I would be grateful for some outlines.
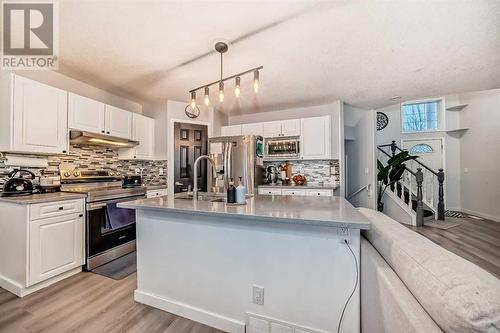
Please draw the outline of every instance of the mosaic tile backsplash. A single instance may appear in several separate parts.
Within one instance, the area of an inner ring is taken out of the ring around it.
[[[167,160],[152,161],[134,160],[118,160],[118,150],[99,146],[82,146],[74,145],[70,147],[69,155],[56,155],[46,157],[48,161],[48,168],[25,168],[35,173],[39,177],[42,171],[46,174],[59,174],[59,168],[66,169],[95,170],[107,170],[120,172],[124,175],[134,175],[142,169],[143,181],[146,184],[167,184]],[[4,182],[6,181],[10,166],[5,166],[5,158],[0,158],[0,192],[3,187]],[[163,175],[160,175],[160,169],[163,169]]]
[[[304,175],[309,183],[318,183],[327,182],[330,177],[330,166],[333,166],[335,171],[334,170],[333,174],[335,178],[338,183],[340,180],[340,175],[339,160],[299,160],[297,161],[288,161],[292,168],[292,175],[300,174]],[[264,162],[264,166],[274,165],[278,168],[283,162],[268,161]]]

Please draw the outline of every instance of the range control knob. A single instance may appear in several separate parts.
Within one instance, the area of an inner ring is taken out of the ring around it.
[[[120,172],[116,172],[116,175],[119,176],[122,174]]]
[[[114,176],[114,172],[109,172],[110,177],[111,176]]]
[[[76,171],[72,174],[76,177],[79,177],[80,176],[80,172]]]
[[[71,173],[67,171],[64,173],[65,178],[66,177],[70,177],[71,175]]]

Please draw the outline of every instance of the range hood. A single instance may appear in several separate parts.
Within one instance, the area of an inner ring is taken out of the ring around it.
[[[87,145],[93,145],[109,147],[114,148],[130,148],[139,145],[139,142],[122,138],[106,135],[98,134],[84,131],[80,131],[70,130],[70,144]]]

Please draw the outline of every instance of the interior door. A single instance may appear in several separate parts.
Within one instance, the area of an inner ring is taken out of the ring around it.
[[[175,147],[174,170],[174,193],[187,192],[189,187],[192,189],[194,184],[193,180],[194,174],[194,163],[197,158],[202,155],[207,155],[207,143],[208,139],[207,130],[207,126],[184,123],[175,123],[174,128]],[[207,192],[207,163],[204,159],[198,166],[198,189],[203,192]]]
[[[420,156],[418,160],[431,168],[436,171],[440,168],[443,168],[443,143],[441,139],[413,139],[409,140],[403,140],[403,149],[408,150],[411,155],[415,155]]]

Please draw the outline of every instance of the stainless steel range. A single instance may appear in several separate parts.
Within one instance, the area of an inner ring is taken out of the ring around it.
[[[130,185],[123,187],[121,174],[105,170],[94,171],[61,170],[61,191],[87,194],[86,205],[86,269],[90,270],[131,252],[135,251],[136,227],[135,211],[116,207],[117,203],[146,197],[146,188],[141,186],[131,187]]]

